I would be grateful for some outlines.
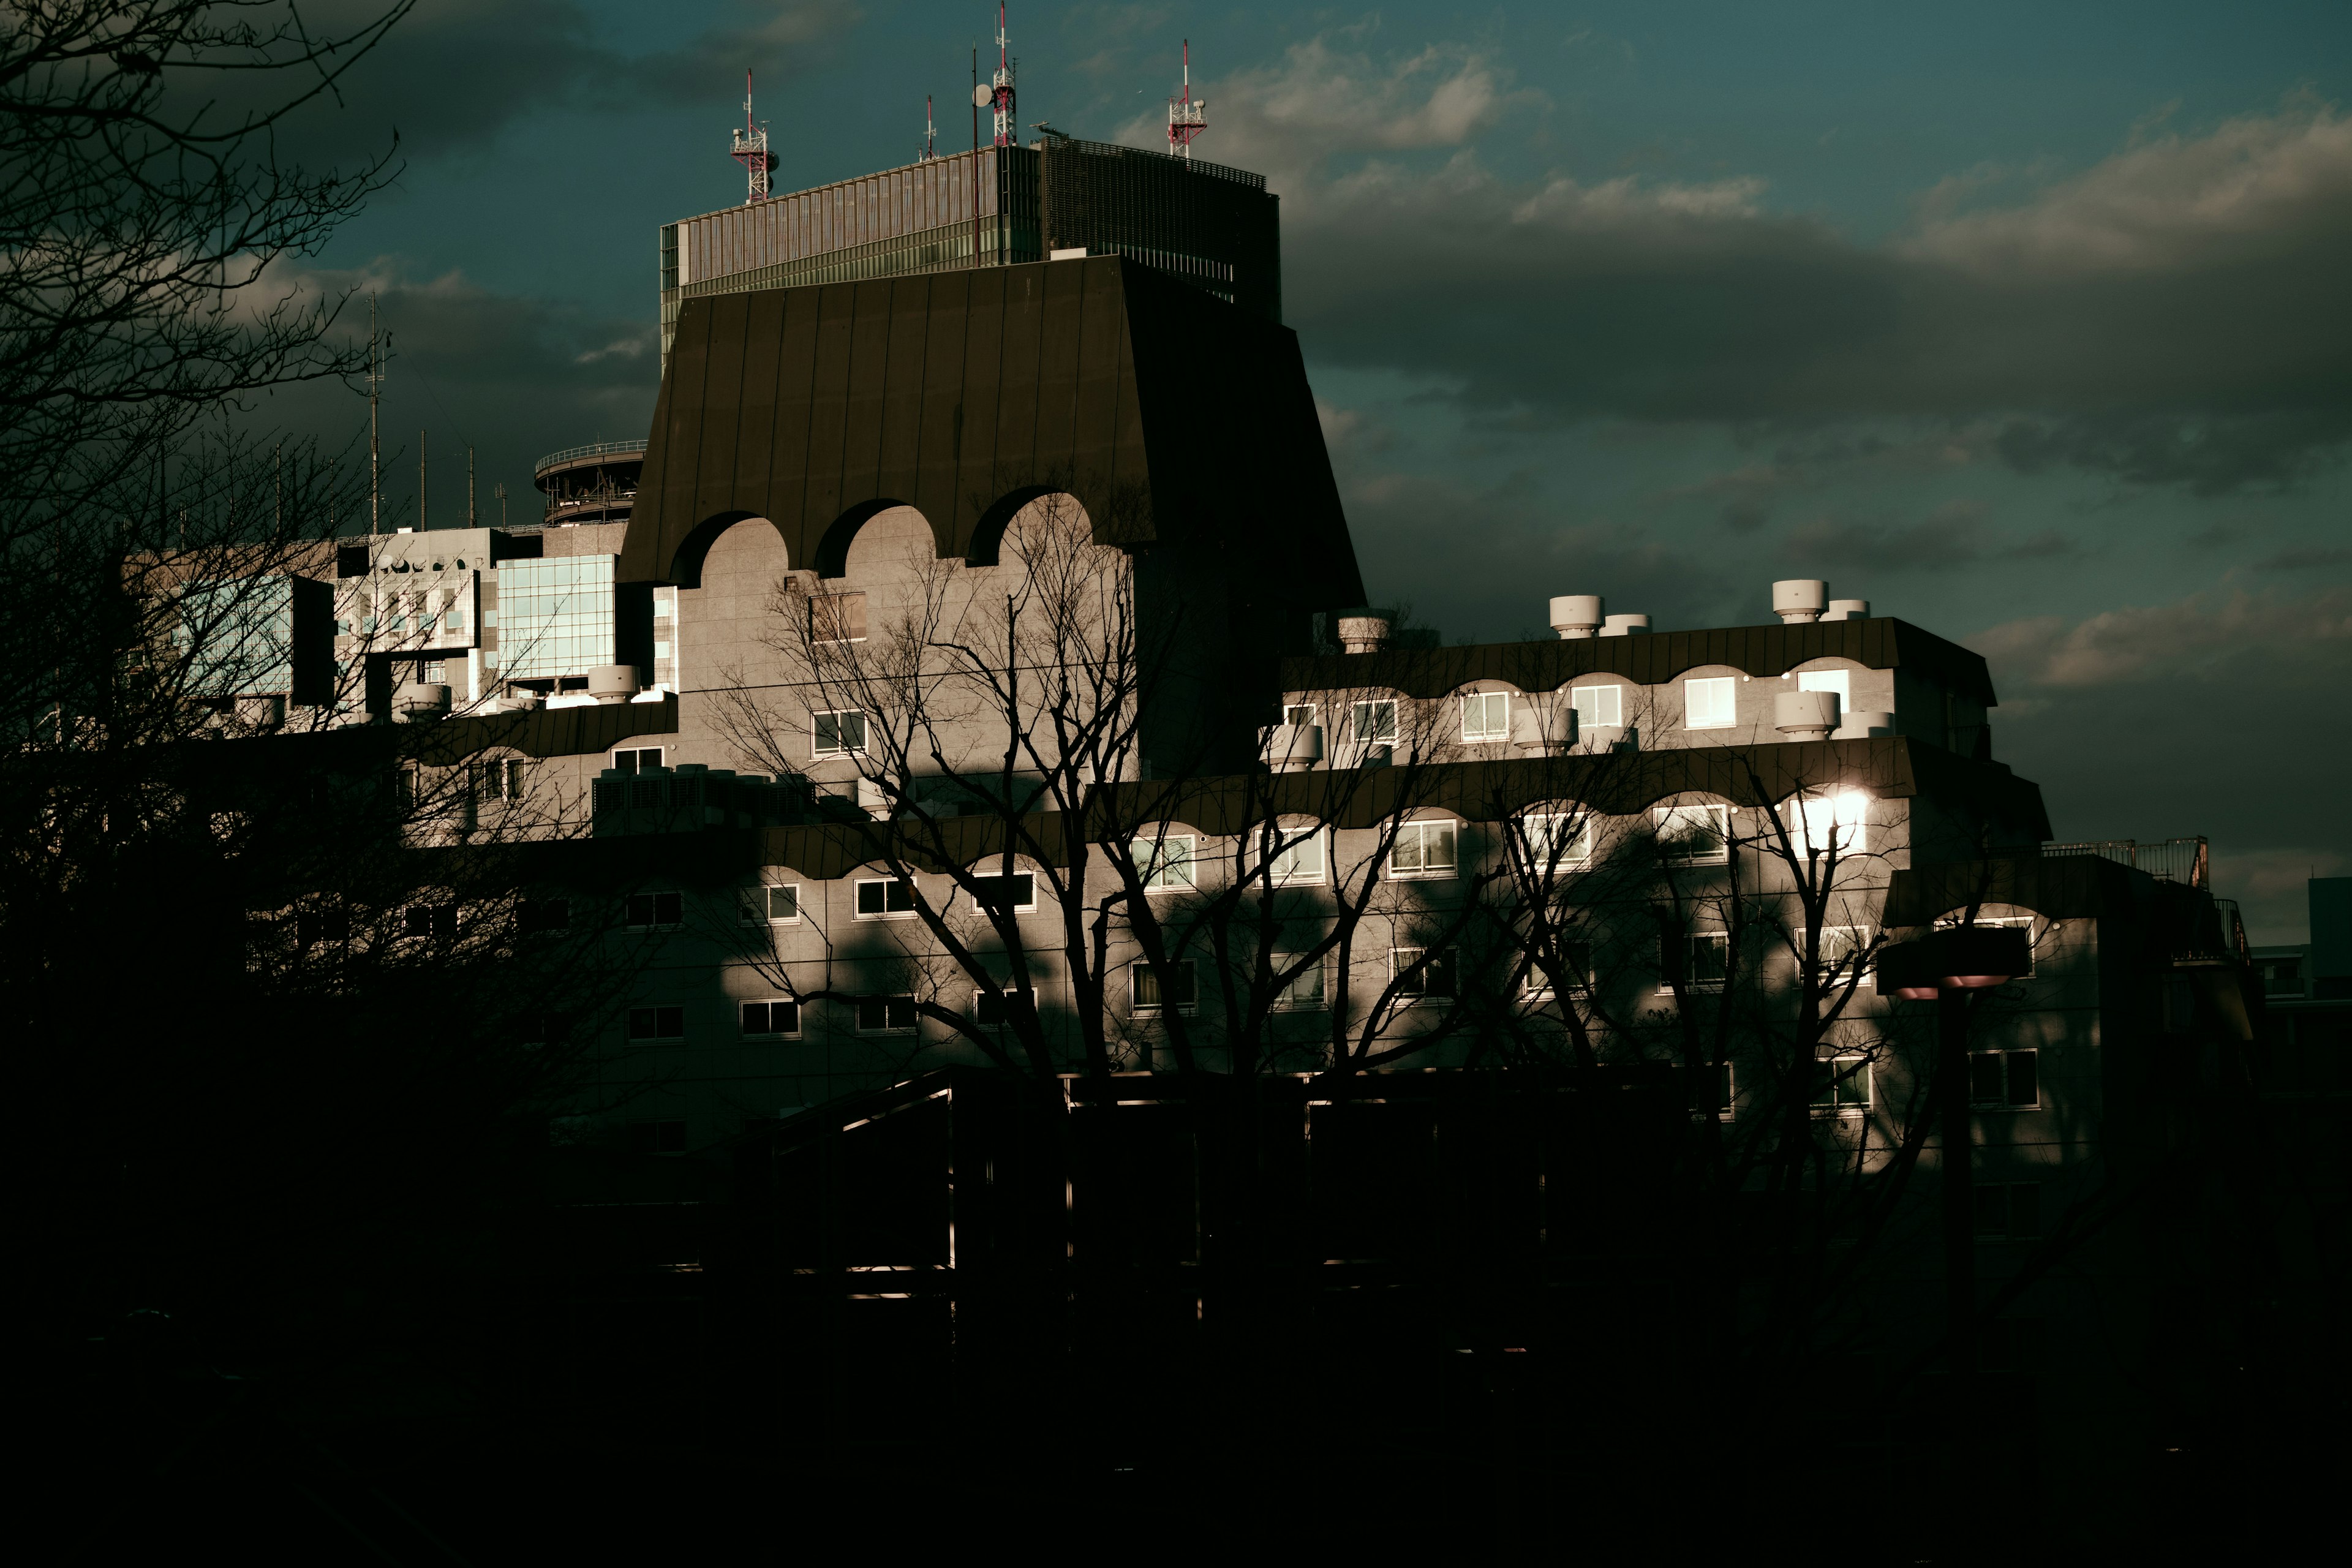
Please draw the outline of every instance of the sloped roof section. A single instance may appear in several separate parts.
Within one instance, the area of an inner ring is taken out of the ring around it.
[[[848,531],[884,504],[911,504],[931,523],[941,556],[985,557],[1006,508],[1042,488],[1075,494],[1107,543],[1204,542],[1245,552],[1253,572],[1286,584],[1307,608],[1360,603],[1363,588],[1294,332],[1115,256],[698,298],[683,303],[620,565],[624,581],[695,583],[710,538],[737,520],[764,516],[779,530],[793,566],[826,570]]]

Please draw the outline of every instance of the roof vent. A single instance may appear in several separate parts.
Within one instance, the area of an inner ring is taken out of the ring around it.
[[[1621,637],[1635,633],[1649,633],[1652,629],[1650,615],[1642,613],[1609,615],[1599,635],[1602,637]]]
[[[1390,637],[1391,624],[1388,616],[1367,613],[1338,616],[1336,629],[1343,652],[1350,655],[1379,652],[1385,647]]]
[[[1832,691],[1803,690],[1780,693],[1775,697],[1775,728],[1786,738],[1792,741],[1823,740],[1838,728],[1841,704],[1838,694]]]
[[[1831,739],[1854,739],[1892,736],[1897,733],[1893,711],[1857,710],[1842,713],[1839,725]]]
[[[629,700],[641,689],[638,669],[634,665],[613,665],[593,668],[587,673],[587,691],[600,704],[622,703]]]
[[[1605,601],[1601,595],[1566,595],[1552,597],[1549,602],[1549,625],[1562,639],[1590,639],[1605,621]]]
[[[1780,580],[1772,584],[1772,608],[1785,625],[1809,624],[1818,620],[1828,605],[1828,583],[1822,580]]]
[[[1865,618],[1869,616],[1869,601],[1860,599],[1838,599],[1830,601],[1826,611],[1821,617],[1822,621],[1832,622]]]
[[[407,722],[429,722],[446,716],[452,708],[452,691],[448,685],[441,683],[412,683],[400,685],[394,695],[393,706],[397,716]]]

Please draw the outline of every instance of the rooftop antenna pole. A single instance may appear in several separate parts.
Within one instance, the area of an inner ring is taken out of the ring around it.
[[[1181,97],[1170,100],[1168,133],[1171,154],[1189,163],[1191,143],[1205,128],[1205,100],[1195,101],[1191,97],[1189,77],[1189,42],[1188,38],[1183,44],[1183,83]]]
[[[500,528],[505,529],[508,525],[507,501],[508,492],[503,482],[494,484],[493,493],[500,507]]]
[[[467,448],[467,525],[470,530],[477,525],[474,448],[469,443]]]
[[[936,134],[933,100],[931,95],[926,94],[926,132],[918,162],[933,161],[936,157],[935,147]]]
[[[755,123],[752,118],[752,71],[746,69],[745,125],[733,132],[730,157],[744,164],[748,174],[747,205],[767,201],[770,194],[770,174],[777,165],[778,159],[768,149],[768,131],[765,122]]]
[[[977,47],[975,39],[971,46],[972,156],[971,175],[973,264],[975,268],[981,265],[982,224],[979,177],[981,170],[978,110],[980,106],[992,100],[992,93],[979,85],[977,72]]]
[[[369,389],[370,427],[370,501],[371,538],[380,532],[380,504],[381,500],[379,404],[383,373],[381,342],[377,328],[377,302],[375,293],[370,295]]]
[[[1000,0],[1000,16],[996,39],[1000,48],[1000,64],[992,79],[994,114],[994,145],[1001,147],[1019,146],[1015,116],[1014,64],[1009,54],[1004,4]]]
[[[418,532],[428,531],[427,510],[427,432],[420,430]]]

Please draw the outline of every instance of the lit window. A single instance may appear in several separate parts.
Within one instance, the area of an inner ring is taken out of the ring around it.
[[[1278,991],[1272,1004],[1274,1009],[1286,1011],[1323,1011],[1327,1009],[1324,965],[1318,961],[1307,965]],[[1272,953],[1269,965],[1275,974],[1279,975],[1297,961],[1292,954]]]
[[[854,710],[818,711],[813,715],[813,739],[814,754],[821,756],[865,752],[866,742],[866,719],[861,711]]]
[[[1728,859],[1729,808],[1723,805],[1704,804],[1654,808],[1657,844],[1663,857],[1671,864],[1724,863]]]
[[[1723,991],[1728,975],[1730,957],[1728,933],[1719,932],[1688,933],[1678,942],[1662,936],[1660,994],[1672,993],[1675,980],[1679,979],[1685,991],[1692,993],[1711,993]]]
[[[1132,851],[1147,891],[1189,889],[1194,887],[1194,837],[1190,835],[1167,835],[1155,839],[1136,839]]]
[[[1354,702],[1351,707],[1351,735],[1358,742],[1393,744],[1398,732],[1398,704],[1393,699]]]
[[[749,925],[797,923],[800,918],[800,889],[798,884],[763,886],[741,890],[740,922]]]
[[[1865,852],[1867,837],[1865,824],[1871,797],[1859,791],[1846,791],[1832,796],[1813,796],[1799,801],[1792,836],[1799,855],[1847,857]]]
[[[1729,677],[1685,679],[1685,728],[1694,730],[1732,727],[1735,723],[1735,680]]]
[[[1035,875],[1030,871],[1007,874],[995,873],[974,876],[974,901],[978,906],[1016,912],[1032,912],[1036,909]]]
[[[857,1026],[858,1032],[871,1034],[902,1034],[915,1031],[918,1016],[915,998],[910,994],[863,997],[856,1004]]]
[[[2037,1050],[1972,1052],[1969,1066],[1969,1097],[1971,1105],[1987,1108],[2035,1109],[2040,1103]]]
[[[855,914],[857,919],[911,919],[916,910],[914,889],[910,881],[901,879],[861,879],[855,884]]]
[[[746,1002],[740,1005],[740,1033],[746,1037],[786,1037],[798,1035],[801,1030],[801,1010],[798,1002],[785,1000]]]
[[[1614,685],[1572,687],[1571,700],[1577,714],[1580,730],[1597,726],[1620,726],[1623,725],[1623,688]]]
[[[1509,735],[1509,698],[1507,693],[1471,693],[1462,698],[1462,735],[1465,742],[1488,742],[1507,740]]]
[[[1839,698],[1839,710],[1842,715],[1851,710],[1851,672],[1843,668],[1801,672],[1798,677],[1798,690],[1802,691],[1822,691],[1833,693]]]
[[[632,1044],[679,1040],[685,1037],[685,1009],[681,1006],[660,1006],[635,1007],[628,1009],[626,1018],[627,1037]]]
[[[1191,961],[1181,961],[1160,966],[1140,962],[1130,964],[1132,1014],[1137,1016],[1156,1016],[1169,1011],[1190,1015],[1196,1009],[1196,989],[1194,965]]]
[[[1409,1001],[1452,999],[1458,994],[1457,954],[1452,948],[1433,952],[1420,948],[1399,948],[1391,950],[1392,976],[1398,995]]]
[[[625,900],[625,926],[634,931],[677,929],[683,923],[683,893],[669,891],[627,895]]]
[[[1858,1055],[1848,1055],[1815,1061],[1811,1105],[1818,1110],[1834,1112],[1866,1110],[1871,1102],[1871,1074],[1868,1058]]]
[[[1452,878],[1457,870],[1456,824],[1451,821],[1424,821],[1401,825],[1389,862],[1389,874],[1392,879]]]
[[[1539,877],[1556,870],[1583,868],[1590,863],[1593,850],[1594,830],[1590,813],[1537,814],[1521,818],[1525,847],[1531,868]]]
[[[1821,983],[1825,989],[1842,990],[1851,982],[1862,987],[1874,984],[1866,954],[1871,942],[1868,927],[1826,926],[1821,929],[1819,966]]]
[[[660,769],[664,764],[664,749],[659,747],[616,750],[613,754],[613,767],[621,773],[632,774],[646,771]]]
[[[1270,836],[1278,847],[1267,861],[1268,878],[1275,886],[1320,884],[1326,876],[1322,830],[1317,828],[1288,837],[1276,828]]]

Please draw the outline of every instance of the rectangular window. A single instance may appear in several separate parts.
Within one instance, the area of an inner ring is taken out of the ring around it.
[[[1870,1103],[1870,1068],[1868,1058],[1858,1054],[1815,1061],[1812,1105],[1818,1110],[1839,1112],[1866,1110]]]
[[[1987,916],[1979,914],[1973,924],[1982,929],[2016,929],[2023,931],[2027,936],[2029,963],[2024,973],[2012,978],[2024,979],[2035,977],[2038,968],[2038,941],[2034,931],[2035,916]],[[1962,924],[1962,917],[1952,916],[1940,919],[1935,923],[1937,930],[1957,929]]]
[[[1674,980],[1679,978],[1685,990],[1694,993],[1716,993],[1723,990],[1727,983],[1730,965],[1729,935],[1724,932],[1701,932],[1685,934],[1678,943],[1662,936],[1660,994],[1672,993]]]
[[[517,905],[517,924],[521,933],[527,935],[541,934],[568,930],[570,922],[569,900],[564,899],[521,900]]]
[[[902,879],[857,880],[855,887],[855,912],[857,919],[890,919],[911,918],[916,909],[914,889],[909,881]]]
[[[1505,741],[1509,738],[1509,700],[1508,693],[1470,693],[1462,699],[1462,736],[1465,742]]]
[[[1874,986],[1873,973],[1864,955],[1870,944],[1869,928],[1844,926],[1826,926],[1821,929],[1819,967],[1823,986],[1842,989],[1852,980],[1857,961],[1864,965],[1856,984],[1863,987]]]
[[[1833,796],[1814,796],[1797,802],[1796,820],[1790,824],[1799,855],[1849,857],[1865,852],[1867,838],[1865,822],[1870,797],[1859,791],[1844,791]]]
[[[1137,1016],[1156,1016],[1169,1011],[1188,1015],[1195,1011],[1197,992],[1194,964],[1190,961],[1181,961],[1164,966],[1138,962],[1130,965],[1131,987],[1131,1013]]]
[[[632,1153],[648,1155],[683,1154],[687,1148],[687,1123],[681,1120],[632,1121],[627,1125]]]
[[[646,771],[660,769],[664,764],[664,747],[617,749],[613,753],[613,767],[623,773],[633,774]]]
[[[681,1006],[630,1007],[626,1017],[627,1037],[632,1044],[681,1040],[685,1037],[685,1009]]]
[[[1585,813],[1533,815],[1522,818],[1524,841],[1530,867],[1540,877],[1559,870],[1580,868],[1589,865],[1593,852],[1594,831],[1591,816]]]
[[[1420,948],[1400,948],[1391,950],[1392,974],[1399,995],[1411,1001],[1452,999],[1458,994],[1457,952],[1450,949],[1431,952]]]
[[[1325,1011],[1327,1007],[1324,965],[1319,961],[1308,965],[1278,991],[1272,1004],[1275,1010],[1290,1011]],[[1297,962],[1292,954],[1274,953],[1270,955],[1271,969],[1277,975]]]
[[[862,711],[854,710],[820,711],[813,715],[813,750],[817,756],[834,755],[864,752],[866,744],[866,720]]]
[[[1451,821],[1425,821],[1401,825],[1389,861],[1389,874],[1391,879],[1452,878],[1457,871],[1457,825]]]
[[[1688,679],[1685,681],[1685,728],[1693,730],[1731,728],[1736,722],[1736,680],[1728,677]]]
[[[1034,911],[1036,908],[1035,876],[1030,872],[981,875],[973,877],[975,902],[982,906],[1017,913]]]
[[[403,910],[403,933],[410,938],[448,940],[457,937],[458,927],[458,907],[453,903],[410,905]]]
[[[2040,1183],[1977,1184],[1972,1191],[1974,1228],[1978,1237],[1990,1239],[2030,1239],[2041,1237],[2040,1205]]]
[[[1660,851],[1668,863],[1683,865],[1727,863],[1728,858],[1729,806],[1721,805],[1698,805],[1654,808],[1655,831]]]
[[[860,1033],[910,1033],[917,1027],[916,999],[910,994],[865,997],[857,1002],[857,1027]]]
[[[740,1033],[746,1037],[795,1037],[801,1032],[800,1004],[787,1000],[746,1002],[740,1005]]]
[[[1310,726],[1316,723],[1317,705],[1312,703],[1286,705],[1284,710],[1283,722],[1287,725],[1299,726]]]
[[[681,892],[671,891],[626,895],[625,902],[625,926],[633,931],[676,929],[683,924],[683,897]]]
[[[984,991],[974,991],[972,1014],[975,1023],[983,1027],[997,1027],[1034,1016],[1034,994],[1027,988],[1003,988],[1001,994],[992,996]]]
[[[1166,835],[1153,840],[1136,839],[1132,851],[1144,885],[1148,891],[1189,889],[1194,887],[1194,837],[1190,835]]]
[[[1275,886],[1319,884],[1326,879],[1323,833],[1318,827],[1295,836],[1284,836],[1278,829],[1271,836],[1278,847],[1268,861],[1268,878]]]
[[[781,884],[742,889],[740,920],[745,925],[797,923],[800,918],[800,887],[796,884]]]
[[[1614,685],[1572,687],[1570,694],[1580,730],[1599,726],[1622,726],[1624,722],[1623,688]]]
[[[1378,700],[1354,702],[1351,707],[1351,736],[1358,742],[1393,744],[1398,734],[1398,708],[1395,700]]]
[[[1798,690],[1802,691],[1823,691],[1834,693],[1839,699],[1839,710],[1842,717],[1852,710],[1851,682],[1852,672],[1843,669],[1800,672],[1798,679]]]
[[[1737,1085],[1733,1063],[1720,1062],[1710,1067],[1703,1065],[1697,1069],[1699,1082],[1702,1086],[1700,1111],[1712,1113],[1722,1120],[1729,1120],[1733,1116],[1737,1095]]]
[[[520,801],[524,795],[524,763],[519,759],[494,759],[471,764],[475,799],[478,804]]]
[[[843,643],[865,640],[867,636],[866,594],[859,592],[814,595],[809,601],[811,638],[815,643]]]
[[[1590,989],[1592,969],[1591,944],[1587,942],[1564,940],[1559,943],[1558,964],[1566,973],[1572,989],[1580,994]],[[1521,994],[1529,998],[1549,996],[1554,994],[1552,979],[1544,967],[1531,959],[1522,976]]]
[[[1971,1053],[1969,1095],[1972,1106],[1999,1109],[2031,1109],[2039,1107],[2038,1052],[2031,1049]]]

